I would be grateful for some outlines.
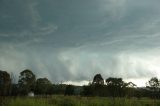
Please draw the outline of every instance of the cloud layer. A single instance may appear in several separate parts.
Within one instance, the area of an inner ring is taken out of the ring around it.
[[[142,1],[134,0],[99,0],[101,1],[93,0],[71,0],[67,1],[63,0],[62,1],[56,0],[26,0],[28,1],[20,0],[1,0],[0,4],[0,66],[1,70],[5,70],[16,73],[18,77],[19,72],[27,68],[31,69],[38,77],[47,77],[54,82],[67,81],[73,81],[92,80],[93,76],[98,73],[102,74],[104,78],[110,77],[121,77],[127,80],[132,79],[136,80],[139,79],[148,79],[154,76],[160,76],[160,67],[158,63],[160,59],[159,52],[160,54],[159,46],[160,34],[159,30],[160,26],[160,9],[158,0],[140,0]]]

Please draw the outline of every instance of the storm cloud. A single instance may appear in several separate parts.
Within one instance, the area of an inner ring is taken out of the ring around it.
[[[160,9],[159,5],[160,1],[156,0],[103,0],[26,0],[0,0],[0,69],[15,73],[18,77],[19,72],[25,69],[30,69],[35,73],[37,77],[46,77],[56,83],[62,81],[66,82],[69,81],[85,81],[92,80],[93,76],[98,73],[101,73],[104,78],[111,77],[121,77],[127,80],[135,81],[139,79],[143,82],[154,76],[160,77],[160,67],[159,63],[160,59],[160,30]]]

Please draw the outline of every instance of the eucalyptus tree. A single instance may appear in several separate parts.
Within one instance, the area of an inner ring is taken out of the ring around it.
[[[4,71],[1,71],[0,69],[0,96],[2,96],[9,95],[11,90],[11,81],[10,74],[8,72]]]
[[[25,95],[31,91],[34,91],[35,85],[36,77],[32,71],[28,69],[25,70],[21,72],[20,73],[19,79],[18,82],[19,93],[23,95]]]

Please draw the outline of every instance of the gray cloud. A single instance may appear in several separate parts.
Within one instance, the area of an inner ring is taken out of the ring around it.
[[[105,78],[110,76],[117,77],[122,77],[126,79],[146,79],[155,76],[160,76],[158,62],[160,58],[158,55],[160,53],[159,46],[160,34],[159,30],[160,26],[160,13],[159,0],[143,0],[139,1],[125,0],[103,0],[99,1],[95,0],[71,0],[67,1],[63,0],[62,1],[56,0],[26,0],[28,1],[18,0],[13,1],[9,0],[1,0],[0,4],[0,68],[3,70],[7,70],[10,72],[15,72],[18,77],[19,72],[26,68],[31,68],[38,77],[49,77],[53,82],[66,81],[71,81],[91,80],[96,73],[102,73]]]

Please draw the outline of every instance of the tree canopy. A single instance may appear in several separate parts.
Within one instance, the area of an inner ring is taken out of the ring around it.
[[[11,81],[10,74],[5,71],[1,71],[0,69],[0,95],[8,95],[10,93],[11,85]]]
[[[99,85],[104,85],[104,80],[101,75],[102,74],[96,74],[93,79],[93,80],[92,84]]]
[[[156,91],[158,91],[160,86],[160,82],[157,77],[153,77],[148,81],[149,87],[150,89]]]
[[[20,95],[21,94],[26,94],[31,91],[34,90],[35,86],[36,77],[35,76],[31,70],[27,69],[23,71],[20,73],[18,84],[19,88]]]
[[[52,83],[46,78],[40,78],[36,80],[35,93],[38,94],[47,94],[52,85]]]

